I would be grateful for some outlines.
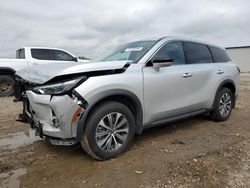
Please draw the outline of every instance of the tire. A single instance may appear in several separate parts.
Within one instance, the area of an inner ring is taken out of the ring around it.
[[[121,154],[127,150],[132,143],[135,131],[135,121],[132,113],[127,106],[117,102],[106,102],[99,105],[92,111],[86,125],[81,143],[82,146],[85,151],[94,158],[100,160],[107,160],[115,157]],[[111,121],[113,125],[109,125]]]
[[[15,81],[14,80],[11,76],[7,75],[0,75],[0,97],[6,96],[10,96],[14,94],[14,85]]]
[[[230,89],[226,88],[222,88],[216,97],[214,102],[214,109],[210,112],[210,116],[213,120],[218,121],[223,121],[227,120],[230,116],[233,106],[234,101],[234,97]]]

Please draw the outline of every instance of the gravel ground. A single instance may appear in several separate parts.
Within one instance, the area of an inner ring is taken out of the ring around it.
[[[17,121],[18,113],[21,113],[21,105],[13,102],[13,97],[0,98],[0,187],[99,187],[217,187],[250,187],[250,78],[250,74],[242,74],[240,96],[229,120],[218,123],[212,121],[206,116],[200,116],[168,125],[149,129],[144,131],[142,135],[136,136],[133,144],[129,151],[118,158],[102,162],[94,160],[84,153],[80,146],[66,147],[51,146],[44,141],[34,136],[34,131],[30,130],[28,125]]]

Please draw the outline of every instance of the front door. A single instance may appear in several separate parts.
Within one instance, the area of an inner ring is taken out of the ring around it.
[[[156,58],[159,59],[162,57],[167,56],[173,60],[172,65],[166,67],[162,67],[158,70],[156,70],[151,66],[146,66],[143,68],[144,82],[144,108],[145,113],[144,115],[146,124],[159,119],[167,117],[172,116],[178,115],[190,111],[193,92],[191,85],[192,85],[192,68],[188,65],[185,64],[185,59],[181,41],[173,41],[166,44],[156,53],[152,59]]]

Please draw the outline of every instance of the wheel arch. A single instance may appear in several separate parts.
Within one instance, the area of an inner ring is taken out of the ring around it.
[[[11,68],[4,67],[0,67],[0,75],[1,79],[5,77],[5,78],[7,77],[11,82],[11,84],[8,90],[6,91],[8,92],[3,91],[2,93],[2,89],[0,93],[1,98],[3,96],[10,96],[14,94],[15,88],[14,90],[15,86],[15,78],[14,80],[15,71]],[[2,88],[2,85],[1,86]]]
[[[136,128],[135,132],[138,134],[141,134],[143,129],[143,112],[142,105],[138,97],[133,93],[129,91],[121,89],[113,89],[115,90],[110,90],[99,93],[98,94],[98,95],[93,97],[89,103],[87,108],[86,109],[86,110],[80,118],[77,125],[77,141],[81,141],[83,135],[87,120],[93,110],[100,104],[106,101],[116,101],[121,103],[125,105],[130,109],[133,114],[134,118],[135,118]]]
[[[0,67],[0,75],[14,75],[16,71],[13,69],[12,68]]]
[[[235,102],[236,98],[235,95],[236,89],[234,81],[230,79],[227,79],[220,83],[219,87],[217,89],[214,99],[213,106],[212,106],[214,109],[215,105],[215,100],[217,95],[218,95],[222,88],[225,88],[223,87],[230,89],[232,92],[234,98],[233,103],[233,107],[235,107]]]

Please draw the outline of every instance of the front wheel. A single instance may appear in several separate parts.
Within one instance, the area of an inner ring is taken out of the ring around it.
[[[216,121],[224,121],[228,119],[231,113],[233,107],[233,103],[234,99],[233,95],[230,89],[226,88],[222,88],[218,95],[216,96],[215,101],[215,106],[213,110],[212,110],[210,114],[211,118],[215,120]]]
[[[3,96],[10,96],[14,94],[14,85],[15,81],[14,80],[11,76],[7,75],[0,75],[0,94],[1,98]]]
[[[91,113],[90,117],[88,118],[86,126],[81,144],[84,150],[89,154],[96,159],[101,160],[107,160],[115,157],[127,150],[133,139],[135,131],[135,121],[132,113],[126,105],[116,102],[106,102],[97,106]]]

